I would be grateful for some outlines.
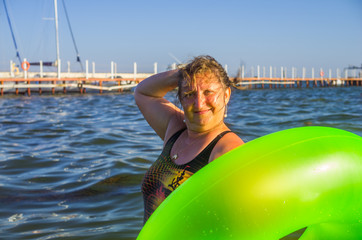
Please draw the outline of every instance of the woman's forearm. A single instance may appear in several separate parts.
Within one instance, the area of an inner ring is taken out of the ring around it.
[[[180,71],[177,69],[178,70],[173,70],[153,75],[139,83],[135,91],[135,93],[140,94],[147,96],[153,97],[160,98],[164,97],[167,93],[168,92],[176,88],[178,84],[178,80],[180,79],[181,75]]]

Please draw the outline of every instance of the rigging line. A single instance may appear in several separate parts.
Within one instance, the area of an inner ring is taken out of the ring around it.
[[[83,65],[80,59],[79,53],[75,40],[73,32],[71,26],[69,18],[66,7],[64,0],[62,0],[63,6],[67,20],[68,25],[72,38],[75,49],[77,56],[77,60],[80,64],[81,68],[82,73],[83,71]]]
[[[15,46],[16,52],[16,57],[17,57],[19,61],[19,65],[21,65],[21,59],[18,48],[15,37],[12,26],[8,11],[7,7],[6,2],[7,1],[3,0],[3,2],[5,10],[7,17],[8,23],[11,31],[13,42]]]

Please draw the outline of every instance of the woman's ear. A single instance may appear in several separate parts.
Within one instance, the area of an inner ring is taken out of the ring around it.
[[[225,105],[227,105],[230,99],[231,93],[231,89],[229,86],[225,91]]]

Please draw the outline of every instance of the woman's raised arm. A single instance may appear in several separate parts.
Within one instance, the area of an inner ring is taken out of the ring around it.
[[[178,81],[182,76],[179,70],[172,70],[162,73],[156,74],[140,82],[136,88],[134,95],[136,103],[138,106],[144,117],[150,125],[160,137],[164,140],[166,133],[168,127],[171,119],[175,118],[182,119],[183,117],[183,113],[180,109],[170,102],[163,97],[170,91],[176,88],[178,84]]]

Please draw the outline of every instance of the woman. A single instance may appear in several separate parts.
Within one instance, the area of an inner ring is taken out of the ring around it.
[[[188,178],[201,168],[220,156],[236,147],[242,145],[243,141],[225,125],[224,120],[227,110],[227,104],[231,96],[230,81],[223,67],[213,58],[209,56],[199,56],[182,68],[154,75],[142,81],[135,90],[135,100],[140,110],[149,124],[164,141],[164,148],[161,154],[145,175],[142,186],[145,208],[144,222],[145,222],[166,197]],[[163,97],[168,93],[178,87],[178,95],[183,111]]]

